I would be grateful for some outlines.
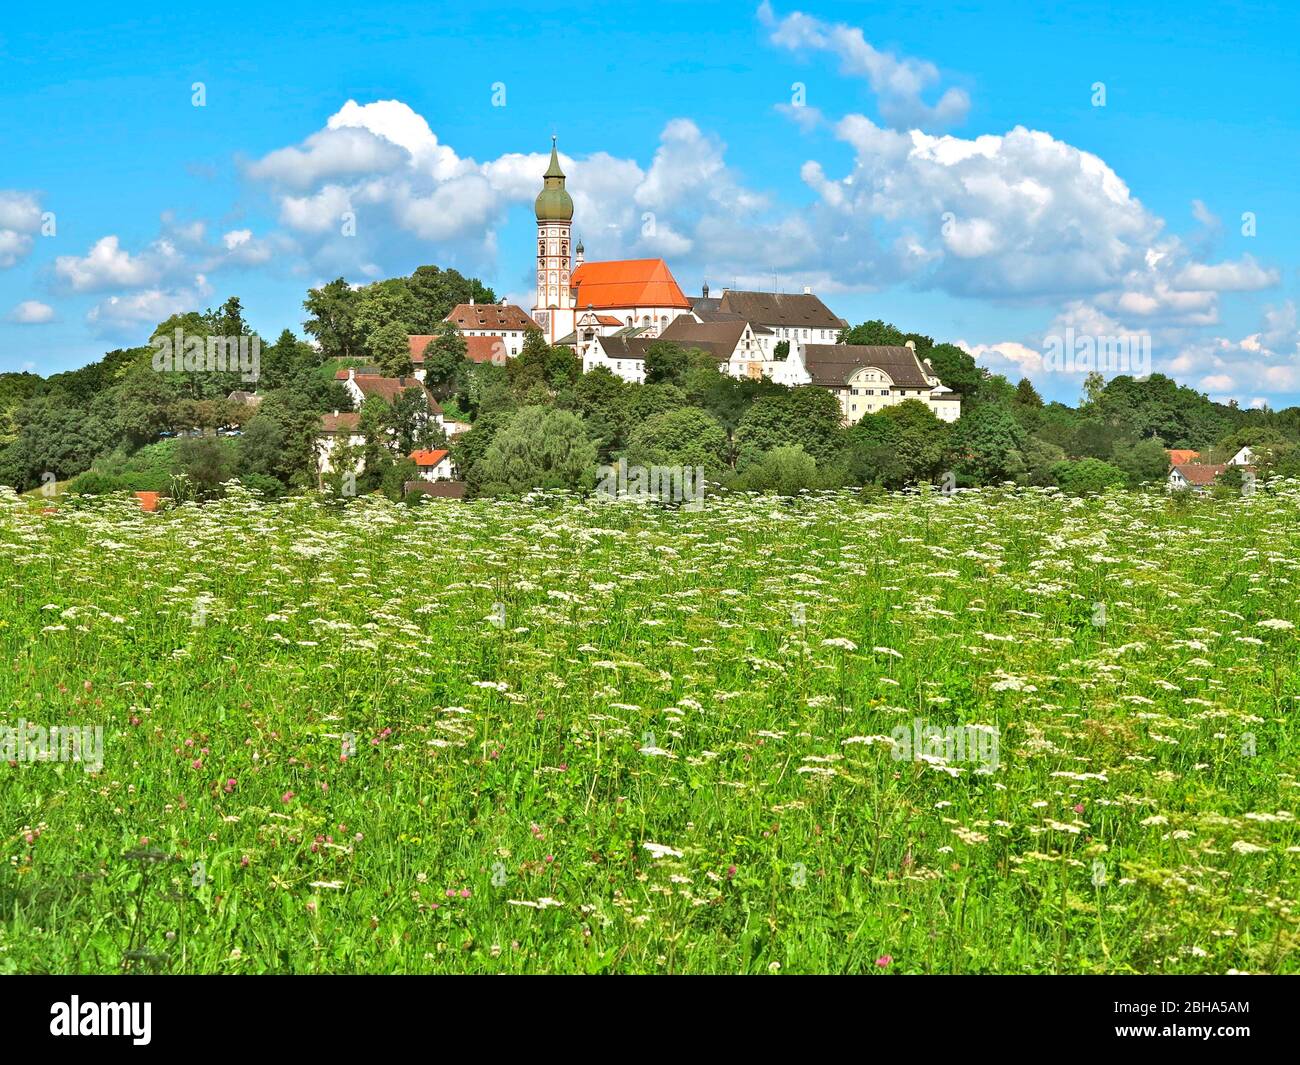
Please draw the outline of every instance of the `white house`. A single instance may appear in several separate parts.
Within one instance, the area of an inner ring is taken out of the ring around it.
[[[357,373],[353,367],[338,373],[337,377],[344,385],[358,410],[350,412],[336,411],[322,416],[316,442],[318,477],[323,480],[324,476],[335,471],[334,455],[338,448],[345,445],[365,445],[365,436],[360,430],[360,408],[367,398],[377,397],[392,405],[401,394],[416,388],[424,398],[427,412],[420,416],[432,420],[445,434],[448,430],[448,423],[440,407],[417,378],[387,378],[377,374]],[[364,459],[358,458],[354,472],[360,474],[364,469]]]
[[[719,371],[732,377],[756,379],[774,375],[784,363],[770,358],[751,324],[738,318],[702,323],[691,316],[680,316],[670,322],[657,338],[641,332],[622,331],[612,334],[596,334],[580,342],[577,349],[585,372],[602,365],[624,380],[642,384],[645,378],[644,359],[651,347],[658,341],[671,342],[683,349],[692,349],[703,352],[716,360]]]
[[[1256,463],[1257,457],[1250,446],[1244,446],[1231,458],[1227,460],[1226,466],[1251,466]]]
[[[961,414],[961,397],[942,384],[929,362],[919,360],[913,346],[879,346],[803,343],[792,346],[790,354],[772,379],[787,385],[815,384],[832,391],[840,402],[846,424],[854,424],[862,418],[908,399],[921,400],[941,421],[955,422]]]
[[[1167,481],[1168,491],[1191,490],[1199,494],[1207,492],[1228,468],[1226,464],[1209,464],[1190,463],[1177,465],[1170,470]]]
[[[714,322],[739,319],[749,323],[768,360],[774,359],[776,344],[786,340],[792,348],[796,344],[834,343],[848,322],[837,316],[806,285],[801,293],[782,293],[724,289],[721,296],[711,298],[706,283],[700,297],[691,299],[692,314],[700,322]]]
[[[579,348],[584,373],[603,366],[617,376],[626,381],[639,384],[645,381],[644,359],[650,343],[646,340],[617,335],[598,335],[582,343]]]
[[[412,452],[410,457],[416,464],[420,478],[429,482],[453,480],[457,479],[456,470],[448,450],[444,449],[435,450],[417,450]]]
[[[418,377],[404,377],[390,378],[377,374],[357,373],[354,368],[348,368],[346,378],[340,377],[358,411],[367,398],[379,397],[391,406],[400,395],[409,390],[418,389],[424,398],[430,418],[445,431],[446,425],[442,410]]]
[[[452,309],[443,321],[455,325],[466,341],[471,361],[482,362],[492,361],[502,366],[507,359],[516,357],[521,353],[527,330],[539,330],[538,324],[518,306],[502,302],[498,304],[479,304],[471,300]],[[416,376],[423,380],[424,350],[436,335],[412,334],[408,339]]]
[[[334,454],[339,447],[350,445],[359,447],[365,444],[365,438],[359,429],[359,414],[354,412],[341,412],[337,410],[322,416],[316,440],[318,475],[320,479],[335,471]],[[359,455],[352,473],[360,474],[364,468],[364,461]]]

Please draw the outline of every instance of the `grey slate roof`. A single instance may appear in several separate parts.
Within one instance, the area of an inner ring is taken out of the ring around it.
[[[747,322],[739,317],[730,320],[700,323],[687,316],[683,315],[674,319],[660,334],[662,339],[672,341],[682,346],[699,346],[704,343],[728,346],[728,355],[734,350],[745,330]]]
[[[906,346],[890,346],[827,344],[811,344],[803,346],[804,364],[815,384],[831,388],[842,388],[853,373],[863,367],[877,368],[887,374],[896,387],[926,389],[931,387],[915,352]]]
[[[839,329],[846,327],[848,323],[833,314],[820,298],[810,293],[794,294],[727,290],[719,301],[718,310],[737,314],[751,322],[768,326],[796,328]]]
[[[641,338],[629,338],[616,334],[609,336],[600,336],[595,338],[606,358],[618,360],[643,360],[652,345],[659,342],[659,339]],[[735,345],[702,340],[683,341],[679,339],[670,341],[684,348],[696,348],[709,354],[720,361],[728,359],[734,350]]]

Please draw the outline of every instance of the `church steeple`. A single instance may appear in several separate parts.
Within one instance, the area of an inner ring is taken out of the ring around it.
[[[533,317],[551,343],[573,330],[573,313],[570,293],[572,266],[570,246],[570,230],[574,209],[572,198],[565,188],[565,176],[558,157],[557,138],[553,136],[549,165],[544,175],[543,188],[536,198],[535,205],[538,228],[537,261],[537,294]]]
[[[557,138],[554,134],[551,141],[553,141],[550,162],[548,169],[544,175],[545,178],[558,178],[563,179],[565,176],[560,166],[557,149]]]
[[[544,175],[544,185],[535,202],[537,221],[571,221],[573,214],[573,202],[565,187],[565,175],[560,164],[554,135],[549,166]]]

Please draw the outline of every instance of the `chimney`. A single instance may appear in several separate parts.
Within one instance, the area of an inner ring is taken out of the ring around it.
[[[475,298],[471,295],[469,302],[470,307],[475,305]]]
[[[808,295],[812,295],[812,290],[811,286],[805,285],[803,288],[803,294]]]
[[[338,417],[340,412],[337,408],[333,411],[333,415],[336,419]]]

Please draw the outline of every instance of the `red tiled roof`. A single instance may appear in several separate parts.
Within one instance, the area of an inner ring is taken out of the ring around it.
[[[1201,486],[1212,484],[1228,467],[1223,464],[1179,464],[1173,468],[1187,481],[1192,485]]]
[[[1198,451],[1187,449],[1168,449],[1167,452],[1171,466],[1175,467],[1192,463],[1199,459],[1200,455]]]
[[[677,307],[689,310],[690,305],[662,258],[585,263],[574,271],[571,278],[571,287],[576,289],[576,307],[580,312],[589,309],[649,307]]]
[[[417,450],[410,453],[410,458],[420,467],[435,467],[450,453],[447,449],[439,450]]]
[[[356,432],[359,427],[359,414],[354,412],[343,412],[339,413],[329,413],[322,415],[322,431],[326,433],[346,432]]]
[[[418,378],[410,377],[390,378],[377,375],[357,374],[354,379],[357,386],[366,398],[378,395],[391,405],[404,392],[409,389],[418,389],[424,394],[430,410],[436,413],[441,410]]]
[[[444,320],[454,322],[461,330],[474,329],[503,330],[521,331],[528,329],[539,329],[537,323],[517,305],[487,304],[461,304],[452,309]]]
[[[507,351],[505,341],[498,337],[480,337],[472,336],[464,338],[466,343],[466,357],[468,361],[475,363],[492,363],[503,366],[507,358]]]
[[[467,349],[466,356],[469,362],[479,363],[492,362],[494,353],[499,352],[497,364],[503,364],[506,357],[505,341],[501,338],[490,336],[464,336]],[[418,367],[424,363],[424,349],[431,340],[436,338],[432,335],[410,335],[408,339],[413,363]],[[346,379],[346,371],[342,375]]]

